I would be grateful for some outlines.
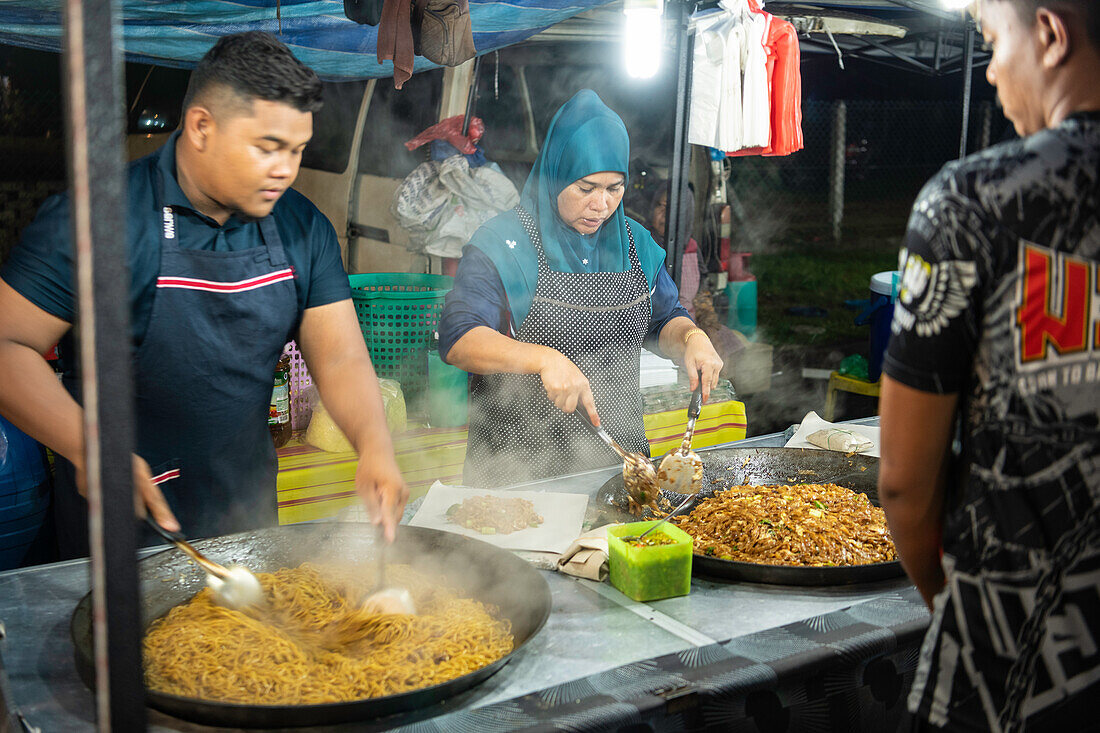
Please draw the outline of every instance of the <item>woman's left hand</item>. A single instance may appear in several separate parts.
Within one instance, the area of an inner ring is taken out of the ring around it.
[[[724,363],[705,334],[700,332],[689,337],[684,349],[683,364],[689,376],[689,386],[693,391],[698,385],[701,373],[703,388],[702,395],[704,403],[708,400],[710,392],[717,385]]]

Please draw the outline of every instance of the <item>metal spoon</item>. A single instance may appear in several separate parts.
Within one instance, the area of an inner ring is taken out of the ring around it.
[[[640,535],[638,536],[619,538],[622,542],[632,542],[641,540],[681,511],[694,499],[694,495],[689,495],[671,512],[653,525]]]
[[[383,526],[379,524],[375,543],[377,550],[377,580],[373,588],[365,594],[363,599],[359,605],[364,610],[372,613],[385,614],[399,614],[412,615],[416,613],[415,606],[410,593],[405,588],[388,587],[385,576],[387,550],[389,543],[385,540]]]
[[[602,427],[595,426],[584,407],[579,407],[574,413],[580,415],[584,424],[622,458],[624,487],[632,501],[641,506],[654,505],[659,495],[658,477],[651,461],[639,453],[626,452]]]
[[[190,557],[207,572],[207,584],[212,590],[217,600],[221,605],[239,610],[251,606],[259,606],[264,600],[262,586],[254,574],[243,566],[235,565],[228,568],[211,560],[195,549],[182,534],[166,530],[154,521],[151,516],[146,516],[146,522],[162,537],[173,544]]]
[[[695,494],[700,490],[703,476],[703,461],[690,447],[697,419],[701,411],[702,403],[702,375],[700,374],[699,383],[692,395],[688,410],[688,419],[682,443],[677,449],[668,453],[662,460],[657,474],[662,489],[682,494]]]

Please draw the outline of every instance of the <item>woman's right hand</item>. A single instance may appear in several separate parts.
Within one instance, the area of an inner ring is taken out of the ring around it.
[[[595,426],[600,424],[589,382],[579,368],[568,358],[557,350],[547,347],[543,359],[539,374],[548,397],[562,411],[572,413],[579,405],[585,409]]]

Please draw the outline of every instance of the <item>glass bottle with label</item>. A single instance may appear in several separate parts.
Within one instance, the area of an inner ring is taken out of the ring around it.
[[[291,436],[290,407],[290,385],[291,359],[289,354],[283,353],[277,363],[274,375],[274,386],[269,411],[268,423],[274,444],[277,449],[286,444]]]

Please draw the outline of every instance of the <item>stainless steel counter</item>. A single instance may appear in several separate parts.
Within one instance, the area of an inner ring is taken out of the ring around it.
[[[324,730],[376,729],[429,720],[431,729],[447,729],[481,710],[483,716],[505,723],[516,700],[526,695],[661,656],[697,649],[716,649],[716,642],[754,637],[794,622],[820,618],[844,608],[864,606],[879,626],[909,625],[926,623],[926,614],[905,578],[862,586],[809,588],[744,584],[724,584],[695,579],[689,596],[644,604],[631,601],[610,586],[545,572],[553,594],[553,611],[544,629],[503,670],[473,690],[436,707],[391,719]],[[31,723],[47,731],[81,731],[93,729],[93,697],[79,679],[74,668],[68,629],[70,613],[88,587],[88,564],[84,560],[0,573],[0,619],[7,628],[7,638],[0,645],[0,654],[9,677],[9,697]],[[593,493],[616,471],[610,469],[553,480],[553,490]],[[151,730],[167,731],[211,730],[150,711]],[[738,442],[729,447],[758,447],[782,445],[781,434]]]

